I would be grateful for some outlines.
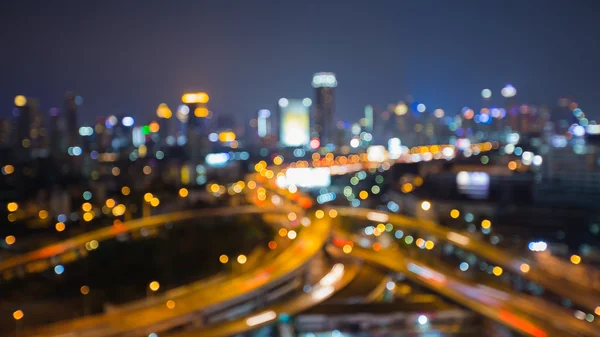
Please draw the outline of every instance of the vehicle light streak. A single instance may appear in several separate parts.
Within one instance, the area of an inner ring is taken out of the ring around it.
[[[533,336],[538,337],[548,337],[546,332],[530,322],[524,319],[520,318],[509,312],[505,311],[500,311],[499,318],[505,322],[524,331]]]
[[[445,283],[446,279],[444,275],[441,274],[431,270],[428,268],[418,265],[414,263],[411,262],[407,264],[407,269],[412,272],[424,278],[440,283]]]
[[[277,317],[277,315],[274,311],[270,310],[256,315],[248,318],[245,323],[249,326],[255,326],[273,320]]]
[[[469,238],[463,235],[454,232],[450,232],[447,234],[447,238],[448,240],[460,245],[464,246],[469,244],[470,240]]]
[[[376,212],[368,212],[366,216],[368,220],[369,220],[376,222],[387,222],[389,217],[385,214]]]

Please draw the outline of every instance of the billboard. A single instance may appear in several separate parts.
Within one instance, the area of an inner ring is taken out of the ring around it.
[[[288,168],[286,171],[285,177],[281,176],[277,178],[277,185],[281,188],[286,188],[292,185],[303,188],[318,188],[331,186],[331,174],[329,168]]]
[[[283,146],[291,147],[304,146],[308,145],[310,140],[309,136],[310,130],[310,105],[313,103],[308,99],[287,99],[283,98],[279,100],[279,105],[281,113],[280,124],[280,139]]]

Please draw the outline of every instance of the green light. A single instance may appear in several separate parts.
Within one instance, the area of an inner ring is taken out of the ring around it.
[[[142,133],[145,135],[149,135],[151,133],[150,128],[148,125],[144,125],[143,127],[142,125]]]
[[[372,185],[371,192],[374,194],[378,194],[380,191],[380,187],[376,185],[374,185],[373,187]]]
[[[480,160],[482,164],[488,164],[489,160],[489,157],[484,155],[485,156],[482,156]]]
[[[379,175],[377,175],[375,179],[376,183],[379,184],[383,183],[384,179],[383,176]]]
[[[352,194],[352,188],[350,186],[346,186],[343,191],[344,196],[348,197],[348,196]]]
[[[357,185],[359,183],[359,179],[357,177],[353,177],[350,179],[350,183],[353,185]]]

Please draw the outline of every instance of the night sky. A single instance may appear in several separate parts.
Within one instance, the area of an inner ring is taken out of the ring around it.
[[[248,119],[260,108],[275,108],[279,97],[312,97],[311,79],[313,72],[330,71],[337,73],[337,118],[358,119],[366,103],[384,107],[410,94],[427,105],[430,112],[439,107],[455,113],[464,105],[481,106],[481,89],[489,87],[497,99],[502,85],[510,82],[517,88],[520,101],[555,104],[560,96],[575,98],[587,115],[597,118],[600,107],[600,24],[598,20],[599,0],[556,1],[548,0],[483,1],[440,0],[290,1],[213,0],[133,1],[12,1],[0,1],[0,115],[10,115],[15,95],[20,94],[39,98],[43,112],[61,104],[63,92],[68,88],[77,92],[85,99],[80,109],[83,121],[90,122],[98,115],[129,114],[146,122],[153,118],[158,103],[165,102],[174,109],[185,90],[206,91],[211,97],[210,108],[216,113]]]

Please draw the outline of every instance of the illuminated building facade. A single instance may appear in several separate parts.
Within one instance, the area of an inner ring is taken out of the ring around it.
[[[308,98],[302,99],[292,99],[282,98],[279,100],[280,122],[280,143],[282,146],[291,147],[305,146],[309,144],[310,138],[310,107],[312,103],[312,100]]]
[[[334,90],[337,85],[337,81],[334,73],[323,72],[314,74],[312,81],[312,85],[315,90],[315,106],[313,122],[312,135],[313,138],[318,138],[321,145],[332,143],[334,139],[335,126],[334,119]]]

